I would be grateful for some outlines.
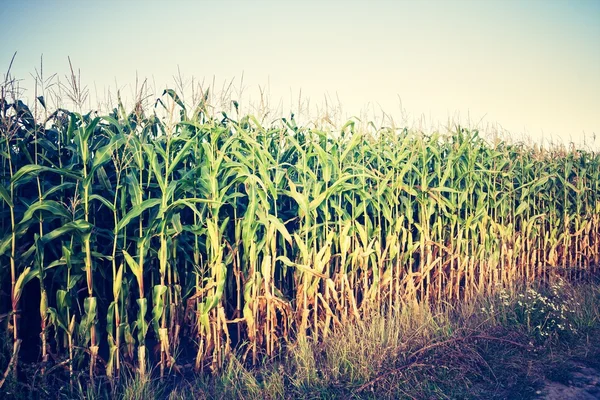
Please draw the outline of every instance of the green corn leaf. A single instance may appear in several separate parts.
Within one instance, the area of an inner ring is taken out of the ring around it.
[[[168,94],[184,111],[186,108],[183,102],[177,94],[173,89],[165,89],[162,95],[163,96],[166,94]]]
[[[3,185],[0,185],[0,197],[6,202],[9,207],[14,207],[14,205],[10,196],[8,192]]]
[[[51,200],[45,200],[47,201],[33,203],[26,211],[23,215],[23,217],[19,224],[24,224],[29,223],[34,216],[36,212],[45,212],[46,216],[45,217],[46,220],[50,220],[56,218],[61,218],[65,220],[70,220],[72,217],[71,213],[68,211],[64,205],[55,201]]]
[[[138,282],[142,282],[143,278],[142,274],[142,270],[140,266],[126,250],[123,250],[123,254],[127,264],[133,273],[136,278]]]
[[[100,195],[96,194],[93,194],[89,196],[89,199],[90,201],[95,200],[99,201],[110,210],[114,212],[115,210],[113,203],[112,203],[108,200]]]
[[[50,172],[58,174],[70,179],[81,179],[81,175],[76,174],[71,171],[64,169],[56,168],[52,168],[34,164],[30,164],[22,167],[13,175],[11,181],[16,187],[37,176],[42,172]]]
[[[164,299],[164,295],[168,288],[164,285],[156,285],[153,287],[152,298],[153,302],[152,317],[152,322],[154,331],[158,334],[159,330],[159,323],[165,308]]]
[[[38,276],[40,270],[32,270],[29,266],[20,273],[15,283],[14,289],[13,308],[15,308],[19,301],[22,294],[22,290],[27,283]]]
[[[137,300],[138,308],[138,312],[135,326],[136,325],[138,335],[138,343],[143,346],[148,329],[148,324],[145,318],[147,311],[147,299],[142,298]]]
[[[149,199],[145,200],[140,204],[132,208],[119,222],[116,229],[121,230],[130,223],[130,221],[139,216],[145,211],[160,204],[162,199],[153,198],[155,199]]]
[[[76,231],[84,235],[89,233],[92,227],[91,224],[83,220],[79,220],[70,222],[63,225],[44,235],[41,239],[41,243],[46,244],[51,242],[64,234],[69,233]]]

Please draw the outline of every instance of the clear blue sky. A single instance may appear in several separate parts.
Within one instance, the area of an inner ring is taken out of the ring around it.
[[[355,115],[366,108],[382,109],[400,121],[403,117],[410,123],[424,115],[425,123],[440,121],[443,125],[451,118],[499,125],[519,136],[524,133],[536,140],[540,138],[581,142],[585,131],[588,143],[594,133],[600,136],[600,1],[418,1],[260,1],[66,1],[4,0],[0,6],[0,25],[3,38],[0,50],[0,71],[5,71],[14,51],[18,52],[12,71],[28,91],[26,96],[33,97],[31,77],[43,53],[45,74],[57,73],[63,78],[68,72],[67,55],[82,72],[82,80],[91,90],[91,98],[102,97],[109,86],[129,93],[137,75],[151,79],[159,90],[172,84],[179,67],[184,76],[219,83],[235,78],[234,87],[238,87],[243,72],[246,102],[258,102],[258,85],[269,88],[271,104],[277,105],[282,98],[286,114],[300,93],[314,104],[321,104],[325,95],[342,104],[345,116]],[[400,114],[400,100],[405,113]]]

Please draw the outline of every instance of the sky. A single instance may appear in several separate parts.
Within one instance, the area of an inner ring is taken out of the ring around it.
[[[512,138],[580,144],[600,148],[600,118],[600,0],[493,1],[463,1],[254,0],[192,1],[0,0],[0,71],[6,71],[16,50],[11,74],[19,79],[26,99],[34,96],[32,73],[39,69],[42,54],[45,77],[55,73],[62,81],[69,72],[68,56],[81,75],[81,80],[90,90],[90,107],[97,107],[118,89],[124,97],[132,97],[137,79],[147,78],[153,89],[176,88],[174,76],[182,75],[187,91],[191,90],[191,79],[221,88],[231,83],[230,98],[239,100],[245,110],[257,110],[262,97],[283,116],[292,112],[319,115],[328,110],[342,120],[352,116],[365,118],[389,115],[398,124],[429,130],[460,122],[475,128],[510,132]]]

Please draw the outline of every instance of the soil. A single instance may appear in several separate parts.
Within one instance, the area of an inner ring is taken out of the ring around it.
[[[538,399],[553,400],[593,400],[600,399],[600,370],[592,367],[586,363],[573,361],[567,365],[562,374],[554,374],[545,380],[543,388],[538,391]]]

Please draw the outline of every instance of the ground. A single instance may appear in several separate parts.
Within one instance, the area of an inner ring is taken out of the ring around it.
[[[539,399],[552,400],[588,400],[600,399],[600,371],[596,368],[591,367],[589,363],[573,361],[566,365],[565,374],[562,376],[559,375],[547,377],[544,383],[543,389],[538,391]]]

